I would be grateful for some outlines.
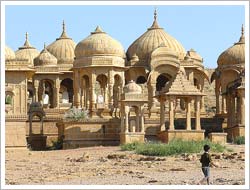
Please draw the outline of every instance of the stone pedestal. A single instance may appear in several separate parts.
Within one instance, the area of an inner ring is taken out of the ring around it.
[[[225,144],[227,141],[227,133],[209,133],[208,136],[210,141],[214,143],[223,144]]]
[[[144,143],[144,141],[145,133],[137,132],[132,132],[134,133],[128,132],[130,133],[120,133],[120,144],[124,144],[131,143],[135,142]]]
[[[179,139],[189,141],[193,140],[195,141],[199,141],[204,140],[204,130],[165,130],[167,131],[162,131],[158,133],[158,137],[163,143],[167,143],[172,140],[177,139]]]
[[[227,140],[231,142],[237,137],[241,136],[245,136],[245,125],[236,125],[236,126],[229,128],[225,128],[224,130],[227,134]]]
[[[26,137],[27,142],[28,146],[31,150],[45,150],[46,148],[46,144],[47,136],[38,134],[33,134],[33,135]]]

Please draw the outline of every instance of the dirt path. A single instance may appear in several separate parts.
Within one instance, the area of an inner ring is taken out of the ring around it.
[[[134,154],[131,152],[121,152],[119,147],[92,147],[90,148],[84,148],[68,150],[44,151],[30,151],[26,149],[6,149],[6,184],[34,184],[81,185],[151,185],[170,185],[197,184],[199,180],[203,177],[198,159],[199,155],[190,156],[156,157],[148,157]],[[245,165],[244,158],[244,146],[240,145],[227,145],[234,149],[234,153],[230,153],[223,155],[216,155],[221,158],[215,160],[221,167],[211,169],[211,180],[214,185],[220,185],[224,184],[231,185],[244,184]]]

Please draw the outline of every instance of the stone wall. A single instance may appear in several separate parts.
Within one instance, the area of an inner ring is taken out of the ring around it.
[[[57,141],[58,137],[58,128],[56,126],[57,121],[46,121],[45,119],[43,126],[44,131],[44,135],[48,136],[47,137],[47,144],[48,146],[52,145],[52,141]],[[40,122],[33,122],[33,125],[32,130],[34,134],[36,134],[40,133]],[[29,124],[27,121],[26,130],[26,135],[28,135],[29,128]]]
[[[25,131],[26,126],[26,122],[25,121],[21,122],[7,121],[5,123],[5,146],[8,147],[26,147],[27,143],[26,142],[26,129]]]

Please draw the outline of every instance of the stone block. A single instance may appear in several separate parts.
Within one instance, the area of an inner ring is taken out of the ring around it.
[[[204,130],[165,130],[167,131],[162,131],[158,133],[158,137],[163,143],[167,143],[172,140],[177,139],[179,139],[187,141],[192,141],[190,140],[199,141],[204,140]]]
[[[120,133],[120,144],[134,143],[135,142],[144,143],[144,141],[145,133],[137,132],[129,132],[127,133]]]
[[[208,136],[210,141],[214,143],[223,144],[225,144],[227,140],[227,133],[209,133]]]

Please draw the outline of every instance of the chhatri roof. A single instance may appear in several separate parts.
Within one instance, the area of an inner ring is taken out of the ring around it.
[[[204,94],[199,91],[187,78],[186,76],[184,67],[180,66],[180,67],[175,77],[172,78],[165,86],[160,94],[170,96],[170,95],[177,96],[203,96]]]
[[[70,38],[68,36],[66,32],[66,29],[64,21],[63,22],[63,28],[61,36],[58,38],[51,44],[47,47],[47,50],[57,58],[58,62],[58,64],[73,64],[74,59],[75,55],[74,51],[75,49],[76,43]]]
[[[15,53],[12,49],[7,46],[5,46],[5,60],[10,60],[15,59]]]
[[[91,35],[84,39],[78,43],[75,49],[75,52],[76,58],[87,57],[102,55],[119,56],[117,57],[125,58],[125,54],[124,49],[120,42],[114,39],[102,30],[98,25],[94,32],[91,32]]]
[[[44,48],[41,52],[34,60],[34,66],[55,66],[57,65],[57,61],[56,57],[51,54],[47,49],[45,44],[44,43]]]
[[[130,60],[135,53],[139,58],[139,62],[144,61],[148,61],[153,50],[154,50],[159,47],[165,46],[177,52],[180,59],[183,59],[186,53],[186,52],[183,46],[173,37],[164,31],[164,29],[160,27],[157,21],[157,13],[155,10],[154,17],[154,21],[151,27],[143,34],[136,40],[130,46],[127,51],[128,60]]]
[[[32,47],[28,39],[28,34],[26,31],[26,39],[24,45],[18,49],[15,53],[17,59],[27,59],[29,63],[29,64],[33,65],[33,62],[34,58],[38,56],[39,55],[39,51],[34,47]]]
[[[244,65],[245,63],[245,43],[244,28],[242,24],[241,32],[241,36],[239,40],[239,41],[229,48],[222,53],[218,58],[217,62],[219,66],[222,65],[229,65],[240,64]]]

